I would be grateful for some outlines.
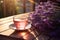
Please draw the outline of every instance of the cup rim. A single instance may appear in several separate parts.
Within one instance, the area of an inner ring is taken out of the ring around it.
[[[18,18],[13,17],[13,21],[27,21],[29,19],[25,17]]]

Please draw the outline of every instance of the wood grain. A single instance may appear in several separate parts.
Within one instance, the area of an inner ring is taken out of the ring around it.
[[[29,15],[29,13],[23,13],[25,14],[21,14],[15,15],[8,17],[0,19],[0,34],[4,35],[8,35],[7,36],[11,34],[14,30],[10,29],[9,29],[9,25],[13,23],[13,17],[15,16],[24,17],[28,17]],[[9,30],[7,30],[8,28]],[[8,31],[5,31],[6,30]]]

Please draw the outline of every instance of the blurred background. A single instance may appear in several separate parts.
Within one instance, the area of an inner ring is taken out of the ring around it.
[[[0,0],[0,18],[2,18],[14,15],[18,14],[22,14],[28,12],[33,12],[35,8],[35,2],[38,3],[41,1],[45,2],[46,1],[48,0]],[[54,2],[60,3],[60,0],[50,0]],[[59,5],[59,4],[58,3],[58,5]]]

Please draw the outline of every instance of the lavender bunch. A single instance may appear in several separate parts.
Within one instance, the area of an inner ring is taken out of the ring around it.
[[[36,8],[35,6],[35,11],[34,12],[30,14],[29,19],[31,23],[33,26],[34,27],[37,29],[39,29],[39,31],[44,32],[48,31],[46,30],[51,30],[57,27],[54,26],[55,19],[54,21],[55,11],[55,6],[53,2],[49,1],[46,2],[40,2],[40,4],[37,4]]]

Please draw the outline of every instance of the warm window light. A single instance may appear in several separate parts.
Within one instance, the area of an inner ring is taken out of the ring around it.
[[[28,37],[26,34],[25,36],[22,37],[26,40]]]
[[[2,4],[3,2],[4,1],[0,1]]]
[[[23,39],[28,39],[28,37],[27,32],[21,32],[17,35],[22,36]]]
[[[36,3],[32,0],[27,0],[30,1],[32,3]]]
[[[24,39],[28,39],[27,38],[26,32],[22,32],[21,35]]]
[[[24,36],[26,35],[26,32],[22,32],[21,35]]]
[[[21,35],[23,38],[23,39],[27,40],[28,38],[28,34],[26,32],[22,32]]]

